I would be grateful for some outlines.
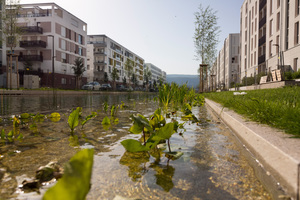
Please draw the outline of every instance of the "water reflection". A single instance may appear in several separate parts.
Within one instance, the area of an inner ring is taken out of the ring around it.
[[[138,100],[143,99],[147,100],[153,98],[155,94],[131,93],[113,94],[115,93],[105,93],[81,95],[68,95],[49,92],[49,94],[45,95],[35,95],[27,96],[29,95],[15,96],[6,96],[1,95],[1,106],[0,110],[1,116],[6,116],[14,114],[20,114],[25,112],[30,113],[55,111],[65,109],[69,109],[80,106],[86,108],[91,108],[96,107],[101,108],[103,103],[107,101],[110,105],[113,104],[118,104],[122,101],[127,101],[130,99]]]

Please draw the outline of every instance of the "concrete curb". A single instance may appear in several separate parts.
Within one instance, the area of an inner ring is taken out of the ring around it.
[[[267,171],[267,173],[270,173],[280,184],[289,196],[295,199],[299,200],[300,188],[299,190],[300,178],[299,172],[300,166],[300,139],[294,139],[276,129],[253,122],[247,121],[239,115],[228,109],[224,108],[219,104],[207,99],[205,99],[206,104],[214,111],[218,114],[221,119],[234,131],[237,136],[247,147],[262,164]]]

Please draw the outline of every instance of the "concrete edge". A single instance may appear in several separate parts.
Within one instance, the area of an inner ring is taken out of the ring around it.
[[[299,174],[300,162],[296,159],[285,152],[269,141],[247,125],[246,121],[240,116],[235,113],[233,116],[233,112],[210,100],[205,99],[206,104],[222,119],[224,123],[232,129],[236,135],[262,164],[267,171],[271,173],[284,189],[288,195],[295,199],[299,200],[300,189],[299,188],[300,179]]]

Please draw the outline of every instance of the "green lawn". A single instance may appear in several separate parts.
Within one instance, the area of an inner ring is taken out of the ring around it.
[[[300,138],[300,87],[286,87],[284,88],[246,91],[247,94],[243,95],[234,95],[233,91],[214,93],[205,93],[204,95],[205,97],[223,105],[225,107],[227,107],[244,116],[245,116],[254,121],[269,125],[283,130],[287,133],[295,136]]]

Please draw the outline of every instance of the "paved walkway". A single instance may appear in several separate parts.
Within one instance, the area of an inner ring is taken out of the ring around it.
[[[289,196],[293,197],[293,199],[299,200],[300,190],[299,186],[300,182],[300,138],[291,138],[291,135],[284,134],[283,132],[265,125],[262,125],[254,122],[248,121],[243,117],[228,109],[224,108],[220,105],[210,100],[206,99],[206,105],[210,107],[220,118],[225,123],[234,131],[236,135],[252,153],[263,166],[266,170],[266,173],[273,176],[283,188]]]

